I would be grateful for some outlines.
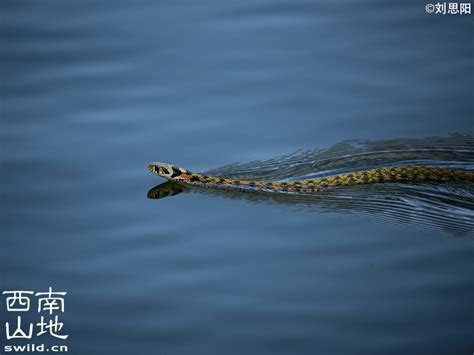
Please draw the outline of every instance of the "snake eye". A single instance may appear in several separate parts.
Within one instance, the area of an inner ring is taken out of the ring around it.
[[[168,169],[164,167],[162,167],[161,170],[163,174],[168,175],[169,173]]]

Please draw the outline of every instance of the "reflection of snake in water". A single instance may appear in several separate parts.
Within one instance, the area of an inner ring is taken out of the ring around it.
[[[273,191],[288,193],[306,193],[319,192],[329,188],[378,183],[405,183],[428,182],[467,182],[474,183],[474,173],[466,171],[445,168],[425,166],[400,166],[388,167],[366,170],[360,170],[350,173],[345,173],[317,179],[284,182],[278,181],[254,181],[238,180],[229,178],[210,176],[198,173],[193,173],[185,169],[168,164],[155,162],[148,164],[148,169],[154,173],[169,180],[174,181],[188,185],[216,188],[232,188],[248,190]]]

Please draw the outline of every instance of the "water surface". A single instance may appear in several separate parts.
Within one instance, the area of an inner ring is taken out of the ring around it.
[[[474,126],[472,16],[429,16],[420,1],[376,2],[284,1],[232,2],[208,0],[199,2],[169,1],[99,2],[3,1],[1,5],[1,240],[0,257],[2,290],[21,289],[43,291],[49,286],[68,293],[64,320],[70,354],[243,354],[383,354],[469,354],[473,352],[474,240],[468,227],[472,220],[472,191],[458,185],[453,191],[440,188],[435,195],[447,197],[440,201],[404,187],[358,192],[355,203],[343,203],[337,199],[295,203],[187,192],[157,200],[146,197],[149,190],[163,181],[147,172],[146,163],[162,160],[200,172],[238,162],[262,161],[297,151],[322,151],[352,139],[364,142],[408,142],[408,148],[420,140],[473,136]],[[453,161],[462,168],[472,169],[472,151]],[[396,214],[382,204],[368,203],[388,196],[395,198]],[[452,156],[437,157],[445,164],[453,163]],[[1,320],[14,320],[2,307]],[[36,341],[55,342],[49,336]]]

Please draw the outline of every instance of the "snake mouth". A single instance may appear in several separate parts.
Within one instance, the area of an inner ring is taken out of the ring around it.
[[[147,164],[147,169],[153,173],[158,174],[158,169],[156,165],[152,163],[148,163],[150,164]]]

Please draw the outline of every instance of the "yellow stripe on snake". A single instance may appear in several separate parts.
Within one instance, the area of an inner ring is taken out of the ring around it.
[[[194,173],[182,168],[173,165],[157,162],[148,164],[148,169],[155,174],[160,176],[166,179],[187,185],[216,188],[235,188],[247,190],[251,190],[272,191],[290,193],[307,193],[324,191],[329,188],[358,185],[380,183],[406,183],[429,182],[465,182],[474,183],[474,173],[468,171],[436,167],[424,166],[397,166],[358,171],[309,180],[283,182],[263,181],[250,181],[204,175],[199,173]]]

